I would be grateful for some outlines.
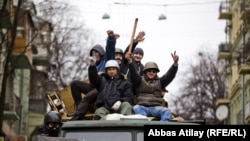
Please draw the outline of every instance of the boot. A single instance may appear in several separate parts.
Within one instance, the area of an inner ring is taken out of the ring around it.
[[[98,115],[94,115],[93,120],[100,120],[102,118]]]
[[[86,94],[84,98],[82,99],[78,105],[77,109],[75,113],[72,118],[72,119],[79,120],[84,119],[85,116],[89,110],[90,108],[91,110],[90,106],[94,106],[95,105],[95,101],[97,97],[98,93],[99,92],[95,89]]]
[[[81,120],[85,117],[77,114],[74,114],[71,119],[71,121],[77,120]]]
[[[69,113],[68,112],[67,117],[72,117],[77,113],[73,112],[75,113]]]

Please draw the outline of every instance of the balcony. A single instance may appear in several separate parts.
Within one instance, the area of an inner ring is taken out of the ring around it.
[[[228,105],[230,102],[230,100],[225,98],[220,98],[222,99],[217,99],[216,102],[216,106],[223,105]]]
[[[35,69],[36,67],[36,70],[42,71],[46,71],[47,67],[48,65],[49,67],[49,61],[48,52],[46,46],[42,45],[32,45],[33,51],[33,65]]]
[[[49,61],[47,57],[34,57],[33,60],[33,65],[36,66],[48,66],[49,65]]]
[[[18,37],[15,39],[15,41],[13,51],[13,53],[18,54],[20,54],[26,52],[28,50],[28,46],[26,44],[26,39],[21,37],[16,36]],[[21,33],[16,32],[19,34],[16,34],[21,36]]]
[[[13,54],[12,56],[11,54],[11,63],[14,68],[25,69],[31,69],[32,67],[31,62],[28,56],[24,54],[17,55]]]
[[[6,120],[19,120],[20,118],[17,114],[16,112],[12,111],[4,111],[3,115],[3,119]]]
[[[226,1],[222,1],[220,4],[219,11],[219,19],[230,20],[232,17],[232,13],[230,9],[230,2]]]
[[[229,58],[231,54],[230,55],[231,44],[227,43],[221,43],[219,46],[218,60],[219,59],[228,59]]]
[[[239,68],[239,73],[242,74],[250,74],[250,65],[248,64],[241,64]]]

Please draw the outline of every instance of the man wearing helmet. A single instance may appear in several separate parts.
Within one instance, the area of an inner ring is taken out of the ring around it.
[[[80,120],[84,118],[89,109],[91,104],[95,101],[98,94],[98,92],[94,87],[93,85],[83,81],[80,81],[76,80],[78,81],[73,81],[70,86],[71,86],[71,90],[72,96],[76,105],[76,111],[73,115],[71,119],[74,120]],[[96,61],[94,65],[99,73],[104,73],[105,71],[105,62],[111,59],[114,59],[115,55],[115,49],[116,39],[119,38],[119,34],[115,34],[112,30],[108,30],[107,33],[108,37],[107,40],[106,49],[106,53],[102,46],[98,44],[93,47],[90,51],[90,56],[94,58],[95,58]],[[85,93],[85,96],[82,100],[81,93]]]
[[[143,72],[143,76],[139,75],[136,71],[135,67],[132,61],[131,53],[128,52],[126,55],[126,59],[128,60],[132,83],[133,85],[136,89],[136,102],[134,107],[133,108],[134,113],[136,114],[140,114],[146,116],[152,116],[158,118],[162,121],[168,121],[172,119],[172,114],[170,110],[166,107],[162,106],[163,102],[162,97],[162,91],[166,86],[170,84],[173,79],[174,79],[178,69],[178,63],[179,57],[175,52],[171,54],[174,62],[172,66],[169,69],[162,77],[158,77],[157,73],[160,71],[157,64],[154,62],[147,62],[145,65]]]
[[[118,64],[121,65],[123,58],[123,54],[124,56],[123,50],[120,48],[115,48],[115,60],[117,60]]]
[[[44,119],[44,123],[38,130],[37,136],[38,135],[52,137],[58,137],[58,135],[62,126],[62,120],[61,116],[58,112],[54,111],[49,111],[49,112],[45,114]]]
[[[133,91],[131,83],[126,80],[123,75],[118,73],[119,71],[119,65],[117,61],[115,60],[110,60],[106,62],[105,67],[105,72],[102,76],[98,75],[96,67],[94,66],[95,62],[95,59],[90,59],[91,62],[88,70],[89,78],[90,81],[98,91],[99,93],[96,102],[96,106],[97,108],[95,112],[94,119],[98,120],[107,115],[111,113],[119,113],[124,115],[128,115],[132,114],[133,94],[134,96]]]

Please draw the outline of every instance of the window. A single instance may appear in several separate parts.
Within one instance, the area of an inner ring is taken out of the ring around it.
[[[78,139],[78,141],[132,141],[132,134],[131,132],[119,131],[118,132],[112,131],[74,131],[76,132],[72,132],[66,133],[65,137],[67,138],[71,138]],[[140,141],[142,141],[141,139]]]

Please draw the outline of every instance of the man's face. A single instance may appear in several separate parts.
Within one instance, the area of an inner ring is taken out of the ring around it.
[[[156,76],[157,72],[157,71],[153,69],[150,69],[146,71],[146,76],[150,79],[152,79]]]
[[[60,131],[62,124],[61,123],[57,123],[49,122],[51,123],[47,123],[46,127],[49,132],[49,136],[57,137]]]
[[[140,62],[143,57],[142,54],[138,53],[134,53],[133,55],[133,59],[137,62]]]
[[[57,130],[57,129],[61,128],[61,124],[60,123],[56,123],[50,122],[51,123],[47,123],[49,124],[47,125],[49,129],[53,130]]]
[[[96,61],[100,61],[101,57],[99,53],[100,52],[98,52],[95,50],[92,51],[92,56],[95,57]]]
[[[107,67],[106,73],[111,77],[113,77],[117,75],[117,68],[115,67],[109,67],[108,69]]]
[[[116,53],[115,56],[115,60],[117,60],[119,64],[121,63],[123,56],[122,54],[118,53]]]

